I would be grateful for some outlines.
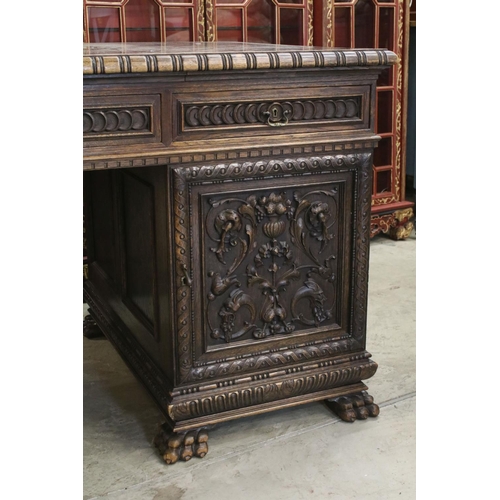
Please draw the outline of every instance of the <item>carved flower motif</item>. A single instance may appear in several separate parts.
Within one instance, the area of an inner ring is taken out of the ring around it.
[[[291,211],[291,201],[287,199],[285,193],[275,194],[277,193],[271,193],[269,197],[263,196],[258,198],[253,195],[247,198],[247,203],[255,209],[256,215],[259,222],[266,216],[273,217],[280,216]]]

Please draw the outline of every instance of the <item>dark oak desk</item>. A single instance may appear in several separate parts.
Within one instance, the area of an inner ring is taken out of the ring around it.
[[[155,442],[168,464],[207,454],[207,426],[224,421],[322,399],[346,421],[379,414],[362,381],[372,376],[378,367],[365,349],[372,157],[378,138],[374,133],[376,80],[380,71],[397,60],[394,53],[383,50],[341,50],[239,43],[119,44],[87,45],[84,49],[84,110],[83,114],[85,213],[89,266],[84,291],[92,317],[163,411],[166,421]]]

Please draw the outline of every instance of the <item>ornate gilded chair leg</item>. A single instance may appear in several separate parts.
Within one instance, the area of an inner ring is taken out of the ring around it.
[[[194,456],[202,458],[208,453],[208,433],[204,430],[194,430],[186,432],[174,432],[169,428],[167,424],[163,424],[159,432],[155,438],[154,443],[158,449],[164,460],[168,465],[173,464],[180,460],[184,461],[188,461]]]
[[[83,334],[86,338],[91,339],[93,338],[104,337],[104,335],[90,314],[86,315],[83,321]]]
[[[373,401],[373,397],[369,395],[365,390],[359,393],[346,396],[342,396],[335,398],[326,400],[325,404],[339,416],[343,420],[347,422],[353,422],[356,420],[363,420],[369,417],[376,417],[379,413],[379,408]]]

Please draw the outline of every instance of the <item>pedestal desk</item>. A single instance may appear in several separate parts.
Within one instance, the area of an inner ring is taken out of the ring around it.
[[[166,419],[155,441],[167,464],[207,454],[208,427],[219,422],[321,400],[347,421],[379,414],[362,381],[376,373],[377,365],[366,350],[366,329],[372,157],[378,138],[374,133],[376,80],[379,73],[398,59],[388,50],[352,50],[236,43],[116,44],[84,45],[84,103],[83,118],[85,219],[89,267],[83,291],[93,319],[158,404]]]

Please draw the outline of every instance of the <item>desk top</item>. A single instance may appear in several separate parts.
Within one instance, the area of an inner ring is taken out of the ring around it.
[[[348,67],[392,65],[398,62],[398,56],[389,50],[381,49],[336,49],[332,48],[231,42],[195,42],[155,43],[116,43],[84,44],[83,59],[83,75],[140,73],[218,71],[284,69],[334,67]]]

